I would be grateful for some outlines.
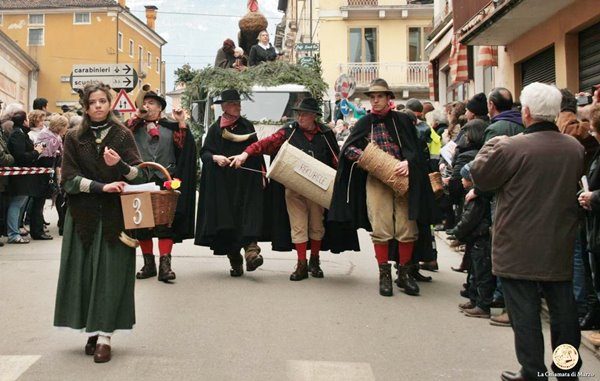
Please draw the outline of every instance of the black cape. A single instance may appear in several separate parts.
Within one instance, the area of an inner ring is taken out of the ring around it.
[[[186,239],[194,238],[195,226],[196,185],[197,183],[197,157],[196,146],[193,134],[191,130],[187,128],[181,149],[175,144],[176,166],[175,172],[171,174],[173,178],[179,178],[182,182],[181,187],[178,189],[181,193],[178,200],[173,223],[172,228],[174,236],[173,238],[174,242],[180,242]],[[165,118],[161,118],[158,123],[162,126],[175,131],[179,131],[178,122],[174,122]]]
[[[268,226],[272,244],[272,250],[277,251],[291,251],[295,248],[291,240],[291,230],[285,198],[285,187],[281,184],[271,179],[267,191],[267,196],[271,202],[268,214],[269,221]],[[327,213],[327,209],[324,214],[325,235],[322,242],[321,251],[330,251],[337,254],[346,251],[359,251],[360,248],[356,231],[350,224],[332,224],[328,222]],[[337,162],[339,155],[339,147],[333,131],[325,125],[320,124],[321,133],[326,138],[329,145],[335,155],[335,159],[331,156],[331,161],[325,164],[334,167],[334,161]],[[292,122],[282,128],[287,129],[286,136],[288,137],[297,129],[299,129],[297,122]],[[272,161],[276,155],[273,154]],[[302,133],[300,130],[295,133]]]
[[[182,182],[179,190],[181,194],[178,199],[173,222],[171,227],[173,236],[173,241],[177,243],[181,242],[186,239],[190,239],[194,237],[195,227],[195,218],[197,162],[196,147],[193,132],[186,128],[181,148],[174,142],[176,165],[174,172],[170,173],[173,178],[179,178]],[[165,118],[160,118],[157,123],[163,127],[173,131],[175,133],[180,133],[179,123]],[[141,119],[132,123],[128,123],[129,128],[133,131],[141,126],[143,121]]]
[[[368,136],[374,123],[384,122],[394,142],[402,147],[402,155],[409,161],[409,189],[408,193],[409,209],[409,219],[414,220],[421,224],[429,224],[436,220],[437,210],[435,200],[428,176],[429,171],[423,142],[419,140],[417,130],[406,114],[391,111],[382,119],[372,114],[362,117],[355,125],[341,150],[340,159],[329,216],[331,222],[350,224],[356,229],[363,228],[368,231],[372,231],[371,225],[368,219],[366,201],[366,186],[367,172],[363,170],[345,157],[344,152],[351,145],[364,149],[368,143]],[[394,125],[397,127],[398,136],[395,130]]]
[[[256,134],[243,142],[234,142],[223,138],[219,118],[208,130],[203,146],[200,152],[203,165],[200,180],[199,198],[197,218],[197,230],[195,240],[196,245],[211,247],[216,255],[234,254],[244,246],[251,242],[265,239],[265,193],[263,189],[264,177],[261,173],[227,167],[219,167],[212,159],[212,155],[222,155],[228,157],[240,154],[251,144],[257,141]],[[255,132],[253,123],[241,117],[232,133],[241,135]],[[249,157],[243,166],[258,171],[265,171],[263,156]]]

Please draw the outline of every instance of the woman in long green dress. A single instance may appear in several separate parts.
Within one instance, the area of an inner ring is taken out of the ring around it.
[[[118,238],[124,228],[119,194],[127,183],[139,183],[145,181],[145,172],[136,167],[141,161],[132,133],[111,115],[112,98],[109,87],[98,83],[85,86],[82,99],[85,114],[81,126],[68,132],[65,138],[61,182],[68,196],[68,209],[65,221],[55,310],[54,325],[78,330],[87,334],[88,340],[84,350],[87,355],[94,355],[94,362],[108,362],[111,357],[110,338],[115,331],[132,330],[135,323],[134,291],[135,277],[135,249],[125,245]]]

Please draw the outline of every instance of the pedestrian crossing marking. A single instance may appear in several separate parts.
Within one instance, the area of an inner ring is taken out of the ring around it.
[[[29,356],[0,356],[0,381],[15,381],[36,362],[41,358],[41,356],[31,355]]]
[[[291,360],[287,362],[287,373],[289,381],[376,381],[371,367],[369,363],[351,362],[308,361]]]

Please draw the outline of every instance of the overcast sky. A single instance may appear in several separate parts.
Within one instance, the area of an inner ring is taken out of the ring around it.
[[[167,91],[174,89],[174,70],[188,62],[193,68],[202,68],[209,64],[213,65],[216,52],[222,45],[223,39],[230,38],[237,43],[238,23],[240,18],[247,13],[247,0],[127,0],[127,5],[136,16],[145,21],[144,5],[154,5],[158,7],[156,30],[168,42],[163,48],[163,59],[166,63]],[[277,0],[258,0],[260,11],[266,16],[269,22],[269,32],[273,42],[276,23],[280,22],[284,13],[277,11]],[[221,17],[215,15],[232,16],[236,17]],[[159,84],[152,84],[155,88]]]

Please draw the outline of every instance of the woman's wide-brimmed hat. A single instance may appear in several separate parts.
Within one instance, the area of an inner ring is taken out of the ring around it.
[[[368,97],[371,93],[382,92],[391,96],[392,99],[396,98],[394,94],[391,90],[389,86],[385,80],[380,78],[378,78],[373,80],[370,84],[369,89],[365,93]]]
[[[233,89],[227,89],[229,90],[224,90],[221,94],[219,100],[215,100],[213,103],[217,104],[221,104],[227,102],[237,102],[241,101],[240,95],[238,91]]]
[[[298,107],[293,108],[294,111],[300,111],[314,113],[320,116],[322,115],[322,112],[318,102],[315,98],[309,98],[311,97],[303,99]]]

